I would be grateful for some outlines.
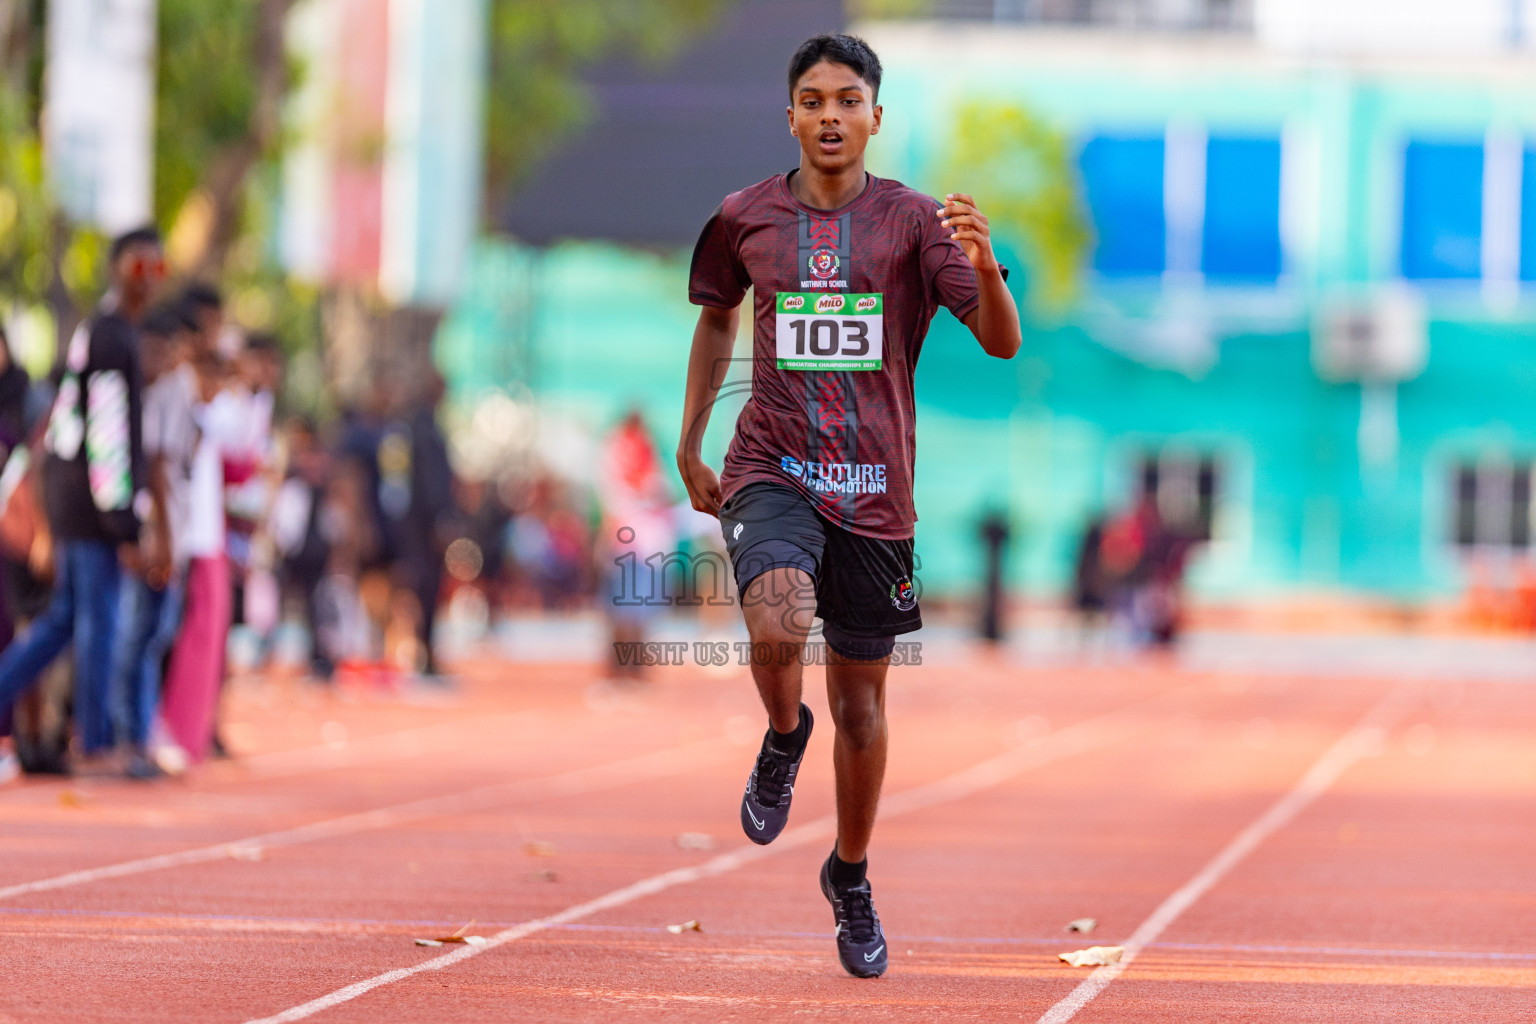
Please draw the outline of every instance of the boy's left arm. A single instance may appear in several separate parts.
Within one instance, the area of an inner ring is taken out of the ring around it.
[[[959,243],[976,272],[980,304],[962,320],[989,355],[1005,359],[1012,358],[1023,344],[1019,314],[991,245],[988,221],[976,206],[974,198],[966,193],[947,194],[944,207],[937,213],[952,239]]]

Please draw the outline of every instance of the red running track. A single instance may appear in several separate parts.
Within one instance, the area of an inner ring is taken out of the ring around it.
[[[0,1021],[312,1021],[756,1021],[787,1015],[885,1021],[1516,1021],[1536,1018],[1536,884],[1533,880],[1536,688],[1526,683],[1195,675],[1156,665],[1030,669],[979,659],[893,671],[891,771],[869,870],[894,957],[884,979],[854,980],[840,971],[815,873],[830,844],[830,732],[823,714],[800,778],[791,830],[766,850],[747,845],[736,827],[737,803],[763,724],[745,673],[666,668],[640,693],[594,687],[587,667],[472,665],[456,698],[428,703],[310,692],[287,682],[237,688],[230,710],[241,761],[214,765],[187,781],[142,787],[113,779],[23,783],[0,791]],[[1119,975],[1058,963],[1057,952],[1139,938]],[[447,934],[470,922],[491,946],[418,948],[412,938]],[[1064,934],[1066,921],[1097,917],[1092,937]],[[680,846],[683,832],[711,836],[711,850]],[[821,713],[820,671],[812,668],[807,699]],[[672,935],[665,926],[693,920],[704,930]]]

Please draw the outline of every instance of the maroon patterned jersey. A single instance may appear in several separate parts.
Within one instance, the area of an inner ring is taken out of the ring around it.
[[[721,478],[724,499],[752,481],[788,481],[805,491],[825,517],[854,533],[877,538],[910,539],[916,517],[912,497],[915,440],[914,371],[929,325],[940,304],[962,319],[979,304],[975,271],[936,213],[942,204],[895,181],[869,176],[865,191],[839,210],[821,211],[797,201],[782,174],[730,195],[707,223],[694,251],[690,281],[690,301],[708,307],[735,308],[750,285],[754,291],[753,393],[739,417]]]

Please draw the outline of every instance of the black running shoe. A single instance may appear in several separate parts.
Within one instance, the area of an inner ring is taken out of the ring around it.
[[[820,882],[823,893],[833,907],[838,955],[842,965],[849,974],[863,978],[873,978],[883,974],[888,966],[886,943],[878,915],[873,906],[871,888],[867,879],[856,886],[847,888],[835,886],[830,877],[833,850],[821,869]]]
[[[773,841],[783,830],[787,822],[795,781],[813,725],[812,711],[802,703],[799,708],[805,727],[804,742],[797,753],[777,749],[770,744],[771,730],[766,734],[758,757],[746,788],[741,807],[741,823],[746,836],[756,844],[765,845]]]

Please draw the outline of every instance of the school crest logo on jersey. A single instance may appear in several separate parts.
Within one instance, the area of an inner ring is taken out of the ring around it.
[[[800,210],[798,229],[797,248],[802,290],[808,292],[819,292],[845,290],[849,287],[848,277],[852,269],[852,254],[850,244],[852,214],[847,213],[835,218],[816,217]]]
[[[917,596],[915,588],[909,577],[903,575],[890,587],[890,596],[893,606],[901,611],[910,611],[917,605]]]
[[[841,265],[841,259],[835,251],[828,249],[819,249],[812,252],[808,260],[808,268],[813,278],[819,281],[827,281],[836,277]]]

